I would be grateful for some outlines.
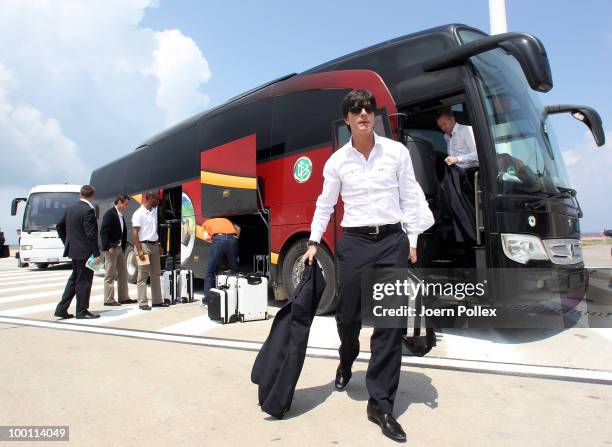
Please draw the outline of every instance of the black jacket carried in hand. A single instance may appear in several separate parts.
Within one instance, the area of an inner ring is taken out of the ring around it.
[[[325,281],[318,262],[314,262],[312,266],[306,266],[303,277],[290,300],[279,311],[275,317],[270,332],[255,361],[251,375],[251,381],[259,386],[259,403],[263,411],[279,419],[283,417],[290,407],[297,382],[301,372],[305,358],[310,328],[325,287]]]
[[[123,217],[123,233],[121,227],[120,217],[116,208],[113,206],[104,214],[100,229],[100,235],[102,251],[107,251],[112,247],[116,247],[120,241],[122,250],[125,251],[127,244],[127,228],[125,220]]]
[[[80,200],[69,207],[61,220],[57,224],[56,228],[59,236],[65,246],[64,255],[74,260],[87,260],[92,255],[96,257],[100,256],[98,245],[98,227],[95,212],[86,202]]]

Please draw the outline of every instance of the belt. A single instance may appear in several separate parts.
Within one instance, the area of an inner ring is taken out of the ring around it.
[[[401,223],[397,223],[393,224],[389,224],[376,226],[348,227],[342,228],[349,233],[369,235],[375,236],[376,235],[386,234],[395,230],[401,230],[402,228]]]
[[[213,237],[222,236],[228,236],[237,237],[237,235],[235,234],[219,233],[214,233],[212,237],[215,238]]]
[[[150,241],[147,240],[143,241],[139,241],[142,243],[150,245],[155,245],[159,243],[159,241]]]

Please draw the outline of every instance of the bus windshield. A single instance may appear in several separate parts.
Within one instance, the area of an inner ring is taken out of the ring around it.
[[[25,232],[32,231],[45,231],[54,230],[57,224],[63,216],[68,206],[79,200],[79,193],[73,192],[45,192],[31,194],[28,200],[24,214],[24,221],[22,230]]]
[[[529,86],[518,62],[510,55],[501,50],[496,49],[471,58],[480,92],[483,99],[487,120],[494,142],[497,160],[499,194],[515,194],[534,193],[555,194],[565,189],[569,189],[570,185],[563,158],[557,144],[555,135],[537,95]]]

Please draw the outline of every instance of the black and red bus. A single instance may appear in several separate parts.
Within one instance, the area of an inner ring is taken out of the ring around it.
[[[419,256],[423,266],[464,267],[493,270],[497,268],[543,267],[560,282],[574,289],[583,297],[586,283],[579,236],[581,211],[548,117],[552,113],[568,112],[589,126],[599,146],[605,143],[600,117],[591,107],[572,105],[542,106],[537,93],[551,90],[552,78],[546,51],[538,38],[520,32],[491,36],[466,25],[451,24],[390,40],[325,63],[301,73],[274,80],[193,117],[149,139],[131,153],[94,171],[91,178],[102,211],[111,206],[115,194],[127,193],[138,199],[144,191],[161,190],[163,199],[158,209],[160,223],[181,221],[160,232],[171,253],[201,278],[204,274],[209,246],[201,239],[204,219],[226,215],[241,226],[240,255],[242,268],[249,270],[256,255],[269,257],[269,275],[276,299],[283,299],[294,290],[301,273],[300,257],[305,250],[316,200],[322,188],[324,163],[334,151],[348,141],[349,134],[341,115],[340,102],[350,89],[369,89],[377,98],[376,133],[401,141],[410,149],[416,175],[436,219],[436,224],[419,238]],[[441,213],[440,186],[447,149],[443,134],[436,126],[435,113],[442,107],[451,108],[458,122],[473,127],[480,165],[475,180],[475,223],[478,239],[472,244],[457,242],[451,223]],[[335,245],[341,233],[342,203],[340,199],[322,241],[321,260],[328,284],[318,313],[335,309]],[[490,282],[491,296],[503,296],[503,278]],[[135,259],[131,247],[128,254],[131,278],[135,280]]]

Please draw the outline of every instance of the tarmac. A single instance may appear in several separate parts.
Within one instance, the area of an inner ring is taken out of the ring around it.
[[[126,446],[259,445],[343,445],[350,446],[393,445],[365,415],[368,394],[365,385],[370,333],[365,327],[361,336],[361,352],[346,392],[334,392],[333,379],[338,362],[336,351],[338,340],[333,317],[317,317],[310,335],[308,353],[289,413],[280,421],[265,415],[257,406],[257,387],[250,382],[250,372],[258,349],[268,333],[272,320],[222,326],[207,319],[204,308],[196,302],[143,312],[136,305],[105,309],[101,301],[101,277],[95,277],[91,309],[104,315],[99,320],[55,322],[51,314],[70,271],[60,266],[43,270],[14,268],[14,260],[0,261],[0,397],[0,425],[68,425],[71,446],[117,445]],[[407,433],[409,446],[523,446],[612,445],[612,424],[608,423],[612,407],[612,329],[573,328],[566,329],[498,331],[446,329],[438,335],[438,345],[426,358],[404,357],[394,414]],[[584,248],[591,267],[610,268],[610,246]],[[45,445],[40,442],[21,442],[16,445]],[[273,315],[279,307],[272,303],[268,310]]]

